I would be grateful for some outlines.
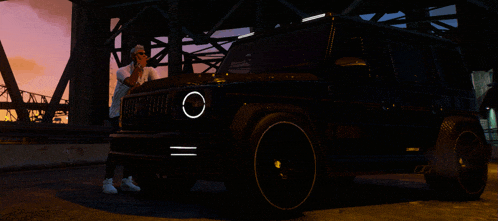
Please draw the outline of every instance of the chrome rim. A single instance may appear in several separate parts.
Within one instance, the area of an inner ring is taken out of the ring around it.
[[[487,165],[485,161],[484,162],[485,157],[483,157],[484,152],[483,143],[481,139],[473,132],[469,131],[463,131],[458,137],[456,141],[455,150],[457,154],[457,161],[459,175],[458,177],[458,181],[461,187],[469,194],[478,193],[482,191],[486,184],[487,178]]]
[[[316,158],[312,143],[302,128],[290,122],[278,122],[269,127],[263,134],[259,141],[255,152],[254,163],[255,176],[260,191],[266,200],[273,206],[282,210],[288,210],[296,208],[302,204],[309,196],[316,180]]]

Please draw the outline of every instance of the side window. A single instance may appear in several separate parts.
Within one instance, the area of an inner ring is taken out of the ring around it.
[[[471,76],[464,65],[461,55],[456,49],[452,49],[444,48],[439,47],[434,50],[437,64],[438,68],[438,72],[440,76],[447,84],[450,87],[458,89],[463,89],[467,90],[472,88]]]
[[[244,52],[240,51],[236,51],[235,50],[231,51],[232,55],[229,57],[232,57],[231,63],[227,70],[224,72],[230,73],[241,74],[245,74],[250,72],[251,70],[252,57],[250,53],[248,53],[244,55]]]
[[[393,70],[392,62],[391,58],[389,54],[389,50],[388,43],[384,41],[385,37],[379,36],[374,39],[368,39],[365,43],[365,59],[369,66],[369,75],[370,79],[376,82],[387,83],[391,83],[395,81],[395,76]]]
[[[364,46],[362,37],[356,37],[342,36],[334,40],[332,48],[332,53],[327,62],[328,69],[326,69],[325,78],[338,83],[355,83],[367,81],[369,77],[368,66],[364,59]]]
[[[350,81],[357,83],[386,83],[394,81],[391,59],[389,55],[389,51],[386,42],[383,40],[382,33],[371,31],[367,37],[358,37],[363,35],[362,34],[350,35],[355,32],[341,32],[346,34],[334,40],[332,52],[330,56],[334,61],[330,63],[335,63],[335,67],[329,72],[330,77],[327,79],[334,80],[338,79]],[[344,62],[347,61],[356,61],[355,65],[351,65],[346,66],[342,65],[338,65],[338,61]]]
[[[436,83],[438,79],[436,72],[436,68],[434,63],[434,59],[431,51],[429,47],[422,46],[418,45],[410,45],[399,43],[394,43],[389,45],[393,68],[396,75],[396,79],[401,83],[420,84],[427,84]]]
[[[303,29],[295,30],[290,33],[282,33],[270,36],[266,36],[258,38],[254,38],[252,42],[233,45],[219,70],[222,73],[236,73],[240,74],[251,73],[263,73],[267,72],[276,73],[308,73],[316,67],[318,63],[324,59],[328,42],[328,37],[330,33],[330,27],[326,25],[319,25]]]

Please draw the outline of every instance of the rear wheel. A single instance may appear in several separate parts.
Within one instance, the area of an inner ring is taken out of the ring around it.
[[[454,200],[474,200],[479,199],[484,190],[487,180],[488,166],[487,168],[488,154],[489,150],[483,136],[479,134],[480,129],[476,126],[463,126],[459,130],[450,132],[447,136],[442,136],[438,142],[432,161],[434,169],[434,172],[425,175],[426,181],[431,187],[441,193],[444,198]]]

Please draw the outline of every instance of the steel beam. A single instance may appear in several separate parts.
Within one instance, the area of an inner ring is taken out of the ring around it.
[[[151,53],[151,42],[150,37],[140,34],[142,33],[140,28],[143,28],[141,27],[133,27],[123,31],[121,38],[121,62],[120,60],[121,66],[118,67],[121,67],[126,66],[132,62],[132,60],[130,56],[130,52],[132,48],[139,44],[144,46],[144,49],[147,55]]]
[[[375,14],[370,20],[370,21],[377,22],[387,13],[375,13]]]
[[[364,0],[354,0],[347,8],[342,11],[341,15],[347,15],[353,11],[360,6],[363,1]]]
[[[190,55],[194,57],[194,59],[192,61],[193,64],[197,64],[201,63],[205,64],[214,68],[218,68],[219,67],[215,66],[209,62],[219,62],[223,60],[223,58],[213,59],[201,59],[196,56],[189,54]],[[166,62],[167,63],[159,63],[158,66],[167,66],[170,64]]]
[[[19,120],[25,122],[29,122],[29,114],[26,108],[16,81],[8,60],[7,56],[4,50],[3,46],[0,41],[0,71],[7,88],[8,92],[11,96],[12,101],[16,107],[12,108],[15,109]]]
[[[438,21],[435,20],[431,21],[431,22],[442,27],[446,28],[450,30],[452,30],[456,29],[456,27],[449,25],[445,23]]]
[[[104,121],[108,119],[109,87],[109,75],[110,45],[105,43],[110,35],[110,20],[102,9],[90,8],[73,4],[72,39],[72,46],[71,54],[74,61],[71,65],[71,71],[75,72],[70,79],[70,86],[69,90],[70,104],[69,123],[75,125],[103,125]]]
[[[207,36],[211,36],[215,31],[219,29],[219,28],[223,23],[236,9],[240,7],[240,6],[244,1],[245,0],[240,0],[232,7],[230,11],[228,11],[226,15],[219,21],[218,22],[216,25],[211,28],[211,30],[206,33]]]
[[[423,33],[431,33],[432,29],[431,23],[427,21],[430,19],[433,19],[433,17],[431,18],[429,11],[424,9],[413,9],[411,10],[403,11],[406,16],[406,21],[407,29],[414,30]]]
[[[416,17],[404,19],[393,19],[380,22],[380,23],[389,25],[404,24],[420,22],[429,22],[443,20],[458,19],[458,15],[456,14],[451,14],[447,15],[434,16],[426,17],[424,16],[420,17]],[[404,17],[406,16],[401,16]]]
[[[302,18],[305,18],[310,16],[310,15],[300,10],[292,4],[285,0],[277,0],[288,8],[292,10],[295,13]]]
[[[77,57],[77,53],[73,51],[71,54],[69,59],[66,65],[62,75],[57,85],[53,95],[48,106],[46,107],[44,116],[43,117],[43,123],[51,123],[61,99],[69,81],[77,71],[77,63],[78,59]]]
[[[193,67],[192,58],[189,53],[185,53],[184,51],[184,57],[183,70],[182,72],[186,74],[189,73],[194,73]]]
[[[495,42],[498,37],[498,20],[496,12],[472,3],[456,4],[456,11],[459,16],[458,23],[458,35],[455,40],[461,45],[465,60],[471,70],[480,70],[487,71],[498,67],[498,43]]]
[[[212,46],[211,47],[207,47],[190,53],[186,52],[182,52],[184,57],[191,56],[192,60],[192,64],[198,64],[200,63],[205,64],[210,67],[208,69],[214,68],[216,69],[218,68],[217,64],[219,64],[223,59],[225,55],[221,52],[206,52],[202,53],[202,52],[216,47]],[[162,59],[168,54],[168,43],[163,42],[155,38],[153,41],[157,44],[153,47],[163,47],[165,48],[152,57],[150,61],[151,62],[151,66],[155,67],[160,66],[168,66],[170,63],[166,62],[161,63]],[[228,37],[224,38],[219,38],[219,39],[230,40],[222,43],[217,43],[220,47],[225,44],[231,43],[237,39],[237,37]],[[216,54],[218,58],[210,59],[200,58],[203,57],[208,57]],[[182,62],[182,64],[186,65],[186,62]],[[217,40],[218,38],[213,38],[213,40]]]
[[[123,24],[121,28],[117,30],[116,29],[117,26],[118,28],[121,22],[121,18],[120,20],[112,32],[113,33],[111,37],[110,37],[106,40],[105,45],[107,45],[111,43],[112,40],[113,42],[115,38],[125,30],[129,27],[130,23],[131,24],[146,11],[150,7],[146,6],[142,8],[139,13],[138,13],[132,18],[127,22]]]
[[[268,2],[265,0],[255,0],[256,8],[255,15],[255,19],[256,21],[252,31],[255,32],[261,32],[265,30],[274,27],[269,27],[268,22],[267,15],[267,6]]]
[[[492,1],[494,0],[489,1],[475,0],[467,0],[467,2],[473,4],[482,8],[488,11],[490,11],[494,13],[498,13],[498,5],[497,1]]]
[[[169,27],[168,45],[169,43],[168,63],[171,65],[168,65],[168,76],[175,76],[181,74],[182,70],[182,42],[183,36],[182,31],[182,27],[180,24],[180,17],[179,0],[168,0]]]

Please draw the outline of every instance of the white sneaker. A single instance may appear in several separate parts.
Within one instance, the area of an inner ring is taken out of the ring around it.
[[[122,179],[121,188],[122,191],[126,191],[139,192],[141,190],[140,187],[137,186],[133,184],[132,177],[132,176],[127,177],[129,178],[124,178]]]
[[[110,194],[116,194],[118,193],[117,189],[113,186],[113,180],[112,178],[108,178],[103,181],[103,193]]]

